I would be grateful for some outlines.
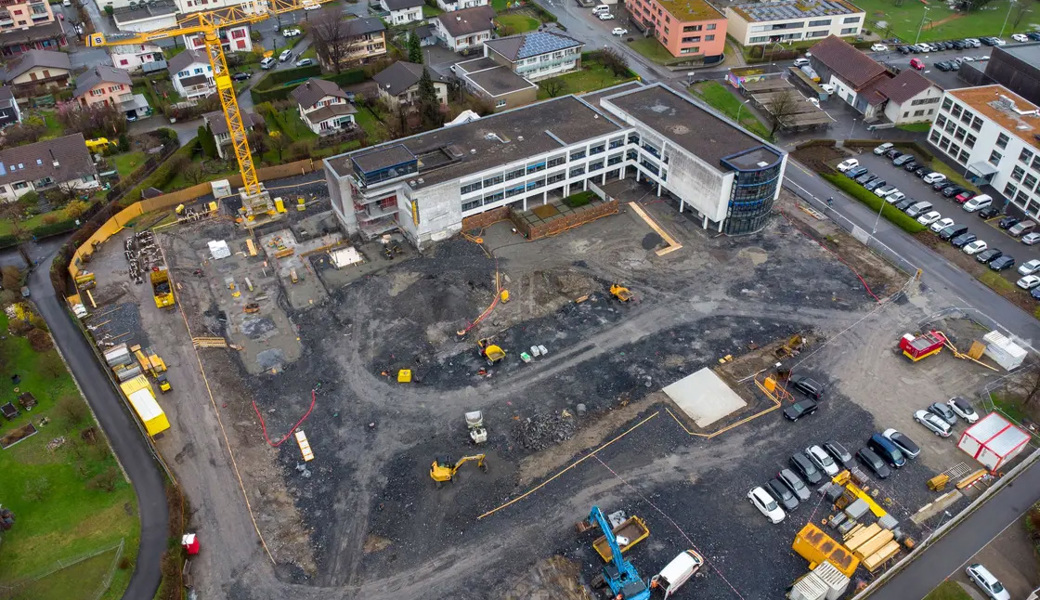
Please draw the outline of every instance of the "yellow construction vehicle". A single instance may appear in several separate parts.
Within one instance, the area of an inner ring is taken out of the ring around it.
[[[501,361],[506,355],[505,351],[499,346],[493,343],[491,338],[485,338],[478,341],[479,353],[487,362],[489,366]]]
[[[260,306],[258,302],[253,302],[245,305],[243,309],[245,313],[254,313],[259,312]]]
[[[628,302],[635,296],[628,288],[616,283],[611,285],[610,290],[610,294],[622,302]]]
[[[473,461],[477,461],[477,465],[482,471],[487,472],[487,466],[485,462],[486,454],[478,454],[463,457],[453,464],[449,456],[438,456],[432,463],[430,471],[430,477],[436,482],[438,489],[443,482],[449,481],[454,482],[460,467],[467,462]]]
[[[160,374],[156,377],[156,381],[162,393],[170,392],[172,388],[165,374],[164,374]]]
[[[227,124],[233,150],[237,160],[243,181],[240,193],[242,201],[241,215],[245,223],[252,222],[257,216],[277,216],[273,201],[258,179],[252,155],[248,143],[248,131],[243,121],[234,90],[233,81],[222,49],[220,31],[240,25],[255,24],[272,16],[325,4],[332,0],[266,0],[262,2],[248,2],[217,10],[197,12],[184,15],[172,26],[147,32],[106,35],[102,33],[92,33],[87,38],[88,47],[105,47],[152,43],[158,40],[201,34],[212,69],[212,74]]]

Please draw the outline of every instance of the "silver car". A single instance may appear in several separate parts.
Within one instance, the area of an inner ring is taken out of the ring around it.
[[[951,434],[951,427],[945,420],[931,412],[923,410],[917,410],[914,415],[915,420],[940,437],[949,437]]]
[[[797,474],[794,473],[791,469],[785,468],[778,473],[778,478],[786,485],[790,488],[801,501],[805,501],[809,499],[811,494],[810,490]]]
[[[805,453],[815,465],[829,476],[832,477],[838,474],[839,468],[831,456],[819,445],[814,445],[806,448]]]

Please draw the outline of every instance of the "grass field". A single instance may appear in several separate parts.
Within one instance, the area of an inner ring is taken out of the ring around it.
[[[932,2],[927,5],[927,19],[918,41],[948,40],[969,37],[995,36],[999,34],[1008,12],[1010,0],[994,0],[977,11],[967,14],[951,10],[943,3]],[[855,3],[866,12],[867,28],[885,37],[896,37],[913,44],[925,13],[925,3],[902,0],[900,5],[894,0],[859,0]],[[1017,9],[1013,8],[1004,33],[1005,37],[1012,33],[1032,30],[1029,23],[1036,23],[1040,13],[1035,2],[1025,1],[1023,5],[1025,12],[1017,28],[1013,28]],[[877,22],[886,22],[891,30],[887,33]]]
[[[605,88],[628,80],[629,79],[616,76],[613,72],[597,62],[587,61],[583,65],[581,70],[556,77],[551,79],[558,80],[563,83],[563,90],[557,95],[561,96],[569,94],[587,92]],[[538,93],[538,99],[550,98],[541,84]]]
[[[370,144],[376,144],[388,139],[389,135],[384,125],[367,106],[360,106],[359,104],[357,113],[354,115],[356,123],[365,130],[368,135]]]
[[[741,126],[766,139],[770,139],[770,130],[747,108],[740,109],[743,103],[728,90],[724,85],[713,81],[697,84],[691,87],[690,91],[711,106],[735,120],[739,114]]]
[[[922,600],[971,600],[972,598],[957,582],[951,581],[945,581]]]
[[[647,38],[637,37],[634,41],[628,44],[629,47],[655,63],[664,64],[677,60],[662,44],[652,37]]]
[[[529,31],[535,30],[539,27],[540,23],[537,19],[521,14],[507,14],[497,16],[496,20],[500,26],[511,28],[514,33],[523,33]]]
[[[132,488],[124,480],[103,436],[94,444],[82,440],[81,431],[96,425],[54,349],[41,354],[32,350],[26,338],[9,335],[0,342],[0,352],[5,358],[1,379],[8,387],[14,374],[20,375],[19,392],[33,392],[39,404],[30,412],[23,411],[15,420],[0,422],[0,436],[31,421],[41,432],[0,452],[0,490],[14,492],[3,496],[3,505],[15,512],[15,527],[4,535],[0,550],[0,584],[8,584],[47,571],[59,560],[68,560],[117,545],[122,537],[126,539],[125,556],[136,557],[139,534],[136,501]],[[105,569],[83,568],[73,573],[59,572],[33,587],[39,592],[26,596],[38,600],[74,599],[94,594],[105,573]],[[106,472],[113,477],[112,492],[87,483]],[[123,587],[108,597],[119,597],[128,580],[128,574],[119,573],[117,579]],[[78,406],[78,419],[60,408],[69,403]],[[50,441],[64,437],[65,443],[53,451],[46,448]],[[0,330],[7,335],[8,317],[0,312]]]
[[[425,4],[422,6],[422,10],[423,18],[427,19],[436,17],[444,12],[441,9]]]
[[[144,152],[136,151],[119,154],[108,157],[108,159],[120,176],[127,176],[144,163],[146,156]]]
[[[509,0],[492,0],[491,5],[496,13],[500,13],[506,10],[509,4]]]

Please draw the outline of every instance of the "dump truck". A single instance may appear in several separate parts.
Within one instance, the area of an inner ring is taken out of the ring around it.
[[[637,516],[631,516],[613,529],[615,538],[622,554],[626,552],[648,537],[650,532],[644,520]],[[600,536],[593,543],[595,550],[605,562],[611,562],[613,558],[609,544],[605,536]]]
[[[175,300],[168,272],[165,266],[161,267],[154,267],[150,275],[155,303],[158,308],[165,308],[175,306]]]

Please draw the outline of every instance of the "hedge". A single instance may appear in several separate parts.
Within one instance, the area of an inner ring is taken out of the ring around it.
[[[77,227],[77,219],[69,219],[53,223],[40,225],[30,231],[36,238],[43,238],[64,233],[72,230]]]
[[[282,84],[296,80],[321,76],[321,69],[319,65],[311,65],[303,67],[268,71],[254,86],[253,88],[270,89]]]
[[[925,230],[925,226],[918,223],[915,219],[896,209],[882,198],[867,190],[854,181],[840,174],[828,173],[822,173],[822,177],[849,195],[862,202],[875,211],[882,210],[882,214],[892,223],[909,233],[915,233]],[[883,204],[886,209],[880,209]]]
[[[320,76],[321,72],[318,65],[296,69],[290,69],[283,71],[272,71],[258,82],[250,91],[254,104],[259,104],[265,102],[273,102],[287,99],[294,90],[308,78]],[[361,83],[369,78],[363,69],[355,69],[337,74],[328,74],[319,78],[334,82],[339,86]],[[283,75],[291,72],[295,74],[292,76]]]

